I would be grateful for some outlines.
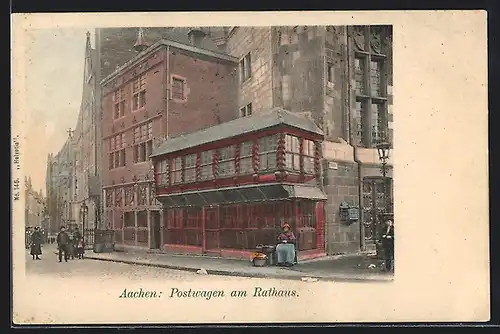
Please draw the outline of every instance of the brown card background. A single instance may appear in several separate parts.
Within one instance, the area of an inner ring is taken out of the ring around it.
[[[41,277],[36,284],[43,284],[53,291],[44,295],[33,295],[25,280],[24,227],[24,199],[13,202],[13,291],[14,323],[117,323],[150,322],[176,323],[231,322],[283,322],[480,321],[489,319],[488,159],[487,136],[487,56],[486,11],[394,11],[390,12],[318,12],[220,13],[52,14],[17,14],[13,16],[13,91],[12,136],[20,135],[21,170],[13,170],[13,178],[24,179],[23,166],[38,164],[45,169],[45,162],[36,158],[34,148],[49,139],[33,135],[27,122],[25,87],[30,80],[42,85],[34,76],[26,72],[26,50],[29,46],[30,29],[73,27],[227,25],[257,25],[392,24],[394,33],[394,168],[395,213],[397,222],[396,263],[395,281],[391,283],[298,282],[209,276],[201,282],[179,281],[166,281],[163,286],[152,286],[146,281],[132,283],[122,279],[79,277],[56,281]],[[296,289],[300,297],[286,301],[260,298],[188,299],[125,300],[117,298],[124,288],[148,288],[166,292],[171,288],[251,289],[256,286]],[[74,307],[77,302],[82,306],[79,310]]]

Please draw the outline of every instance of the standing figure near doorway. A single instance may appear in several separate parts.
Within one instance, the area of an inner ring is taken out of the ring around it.
[[[394,266],[393,261],[394,263],[394,226],[392,220],[388,219],[390,220],[386,220],[384,233],[382,236],[382,242],[384,250],[385,260],[385,270],[389,272],[393,270]]]
[[[294,234],[290,229],[290,225],[286,223],[282,226],[283,230],[278,236],[278,244],[276,248],[277,258],[278,265],[291,266],[294,264],[296,252],[295,246],[296,238]]]

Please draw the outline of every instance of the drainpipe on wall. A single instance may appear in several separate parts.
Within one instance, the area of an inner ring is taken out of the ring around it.
[[[354,140],[352,130],[352,121],[351,108],[352,104],[351,97],[352,88],[351,79],[351,63],[350,58],[351,47],[350,30],[347,25],[345,28],[344,40],[346,47],[347,52],[346,52],[347,92],[347,114],[348,124],[349,144],[353,147],[353,151],[354,161],[357,165],[358,175],[358,198],[359,218],[358,222],[359,226],[360,242],[360,250],[363,251],[365,250],[365,243],[362,212],[362,177],[363,179],[362,170],[362,164],[358,157],[358,148]]]
[[[165,95],[166,93],[165,106],[165,128],[164,139],[168,139],[169,135],[169,109],[170,87],[170,80],[171,74],[170,63],[169,58],[170,60],[170,48],[168,45],[166,49],[165,62],[165,66],[166,80],[163,81],[163,85],[166,85],[166,89],[164,89]]]

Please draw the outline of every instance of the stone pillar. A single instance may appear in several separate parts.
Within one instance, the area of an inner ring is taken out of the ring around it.
[[[134,214],[135,228],[135,234],[134,245],[137,246],[138,244],[137,236],[138,232],[138,225],[137,212],[138,211],[134,210]]]
[[[147,219],[148,237],[148,248],[151,249],[152,247],[152,242],[151,237],[152,233],[151,226],[151,211],[149,207],[146,211],[147,213]],[[147,196],[149,197],[149,193]],[[157,231],[153,232],[156,233],[156,232]]]

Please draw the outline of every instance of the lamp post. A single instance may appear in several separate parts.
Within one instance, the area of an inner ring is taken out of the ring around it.
[[[82,227],[83,233],[85,236],[86,220],[88,212],[88,207],[85,202],[82,202],[80,209],[80,214],[82,217]]]
[[[377,149],[379,157],[379,159],[381,163],[381,169],[383,177],[383,183],[384,189],[383,187],[384,195],[384,212],[388,214],[389,209],[388,200],[388,191],[387,186],[388,182],[387,177],[387,165],[389,157],[390,149],[390,145],[389,143],[384,141],[378,144],[377,145]]]

